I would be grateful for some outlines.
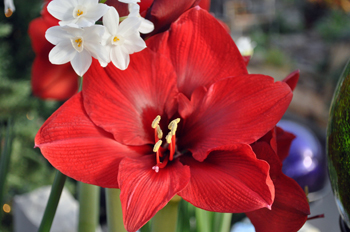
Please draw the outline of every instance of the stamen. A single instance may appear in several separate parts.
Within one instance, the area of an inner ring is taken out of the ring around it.
[[[158,139],[162,139],[163,135],[162,129],[161,131],[159,124],[156,128],[157,134]]]
[[[156,117],[153,121],[151,125],[153,129],[154,128],[155,129],[158,125],[161,119],[160,115],[156,116]]]
[[[154,145],[153,152],[157,152],[159,149],[162,143],[162,140],[158,140],[160,141],[156,141],[158,142]]]
[[[172,134],[170,131],[169,133],[165,138],[168,144],[170,144],[172,139]]]
[[[173,157],[175,153],[176,139],[175,135],[173,135],[171,141],[170,147],[170,151],[169,160],[172,161],[173,159]]]
[[[116,42],[120,40],[116,35],[113,39],[114,42]]]
[[[174,135],[175,135],[178,125],[177,127],[177,123],[173,123],[171,129],[170,127],[171,131],[171,134]]]
[[[75,44],[76,43],[78,47],[81,47],[82,43],[82,39],[79,38],[75,40]]]
[[[81,10],[77,10],[77,16],[79,16],[83,14],[83,11]]]
[[[169,129],[171,129],[174,123],[177,124],[180,122],[180,118],[178,118],[173,120],[169,123],[168,128]]]

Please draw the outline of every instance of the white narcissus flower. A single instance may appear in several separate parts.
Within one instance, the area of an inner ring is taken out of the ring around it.
[[[6,17],[10,17],[15,10],[15,6],[14,5],[13,0],[4,0],[4,12]]]
[[[132,3],[128,5],[129,11],[130,12],[128,16],[129,17],[137,17],[141,22],[139,29],[138,27],[139,32],[143,34],[147,34],[153,31],[154,29],[154,24],[150,21],[142,17],[141,16],[139,12],[140,12],[140,7],[138,4],[134,4]]]
[[[108,55],[106,49],[101,44],[101,39],[105,32],[105,28],[100,25],[96,25],[82,29],[83,28],[64,26],[65,27],[57,26],[49,28],[46,32],[45,36],[48,41],[56,46],[50,51],[49,55],[49,59],[51,63],[56,64],[63,64],[69,62],[71,62],[72,67],[79,76],[83,76],[90,66],[92,62],[92,57],[93,57],[104,63],[108,63]]]
[[[128,67],[130,60],[130,54],[143,50],[146,46],[145,42],[141,37],[138,29],[141,23],[140,20],[135,17],[128,17],[119,24],[119,15],[115,8],[111,7],[108,11],[103,18],[103,23],[107,30],[104,37],[104,44],[109,51],[109,55],[110,59],[115,66],[120,69],[124,70]]]
[[[242,56],[252,56],[254,51],[255,46],[256,48],[256,43],[251,41],[252,40],[248,37],[243,37],[245,36],[241,37],[236,41],[236,45],[240,52]]]
[[[60,21],[59,24],[62,26],[66,25],[75,24],[81,27],[86,27],[94,25],[96,21],[102,17],[107,11],[109,7],[107,5],[99,3],[99,0],[52,0],[47,7],[49,13]]]

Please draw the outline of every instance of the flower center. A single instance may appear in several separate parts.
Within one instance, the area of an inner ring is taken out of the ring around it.
[[[118,35],[115,35],[111,37],[111,44],[116,45],[120,45],[124,42],[124,38],[122,36]]]
[[[73,11],[73,16],[74,18],[78,18],[82,17],[82,15],[86,14],[86,7],[81,5],[79,5],[75,7]]]
[[[84,47],[83,40],[84,39],[80,37],[76,37],[72,39],[71,40],[73,46],[78,52],[82,52]]]
[[[178,126],[179,121],[180,123],[180,118],[175,119],[170,122],[168,126],[169,132],[165,138],[166,141],[168,145],[169,153],[170,154],[165,154],[166,149],[161,146],[163,142],[161,139],[163,138],[163,133],[159,125],[159,123],[161,119],[162,118],[158,115],[152,122],[152,126],[155,130],[155,144],[152,151],[156,153],[156,158],[157,164],[151,168],[154,170],[158,173],[160,168],[164,168],[167,165],[168,161],[172,161],[174,157],[176,145],[176,138],[175,134]],[[162,162],[161,160],[162,157]]]

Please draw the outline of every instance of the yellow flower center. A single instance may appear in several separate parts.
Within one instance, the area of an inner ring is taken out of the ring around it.
[[[83,11],[79,9],[79,11],[78,9],[76,15],[77,17],[82,15],[83,13]]]

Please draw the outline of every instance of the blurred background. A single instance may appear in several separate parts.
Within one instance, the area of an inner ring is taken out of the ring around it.
[[[224,22],[230,29],[232,37],[236,42],[245,37],[249,38],[254,51],[248,66],[249,72],[269,75],[280,81],[294,70],[300,70],[300,80],[294,92],[293,100],[284,119],[289,123],[296,123],[303,128],[293,133],[301,133],[301,142],[294,144],[296,153],[300,147],[309,145],[313,155],[311,161],[298,163],[298,154],[285,165],[285,174],[289,169],[296,170],[300,165],[305,169],[299,172],[287,174],[295,178],[303,187],[308,186],[311,198],[311,216],[324,213],[326,218],[313,220],[309,224],[318,227],[304,231],[339,232],[338,219],[339,217],[328,181],[325,164],[325,140],[329,106],[338,79],[350,55],[350,2],[346,0],[212,0],[211,11],[216,17]],[[39,149],[33,149],[35,135],[42,124],[63,102],[40,99],[32,95],[31,84],[31,67],[35,56],[27,33],[29,22],[39,16],[43,2],[39,0],[15,0],[16,11],[9,19],[0,13],[0,147],[3,151],[7,144],[11,144],[6,148],[11,154],[6,181],[1,209],[2,216],[0,230],[4,232],[14,231],[13,196],[30,192],[40,187],[52,184],[55,171],[40,153]],[[75,182],[69,178],[65,186],[72,195],[76,196]],[[103,209],[101,218],[103,222]]]

